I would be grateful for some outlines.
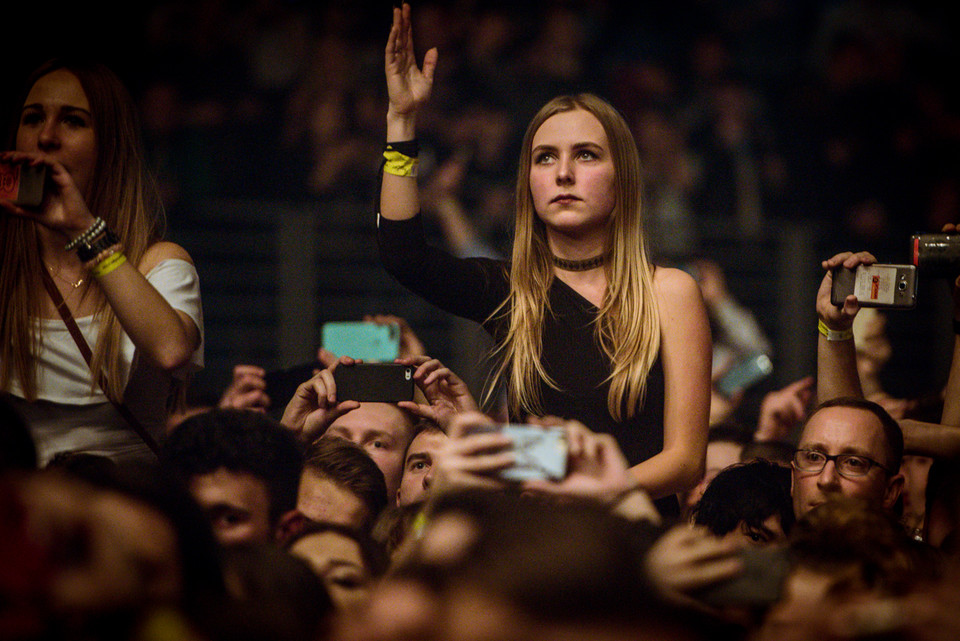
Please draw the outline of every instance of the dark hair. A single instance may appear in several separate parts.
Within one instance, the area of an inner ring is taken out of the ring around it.
[[[887,459],[884,463],[891,475],[897,474],[901,465],[904,447],[903,432],[898,423],[883,407],[876,403],[862,398],[854,397],[840,397],[825,401],[817,406],[808,418],[807,424],[820,410],[835,407],[858,409],[872,413],[878,420],[881,425],[887,450]]]
[[[929,555],[924,553],[924,546],[913,540],[890,511],[877,508],[858,498],[838,496],[811,510],[796,522],[790,537],[790,556],[795,564],[822,573],[846,575],[846,580],[836,588],[864,588],[876,590],[883,594],[902,594],[911,587],[917,578],[935,576],[937,572]]]
[[[794,521],[794,512],[790,490],[791,482],[791,472],[789,468],[764,460],[758,460],[733,465],[723,470],[710,482],[693,512],[694,522],[707,527],[714,535],[722,536],[736,529],[741,522],[752,528],[759,528],[766,519],[774,515],[779,515],[782,529],[788,534]]]
[[[370,530],[380,513],[386,508],[388,501],[386,485],[383,473],[376,464],[362,448],[350,441],[337,437],[322,437],[312,442],[307,448],[303,468],[308,468],[323,477],[346,489],[358,497],[367,508],[366,530]]]
[[[187,418],[175,428],[162,445],[160,458],[162,467],[185,481],[197,475],[208,474],[222,468],[235,472],[246,472],[265,482],[270,499],[269,515],[272,523],[276,523],[282,514],[295,508],[301,471],[303,466],[303,450],[295,436],[276,421],[261,413],[250,410],[211,409]]]
[[[793,443],[781,440],[772,440],[768,441],[752,441],[746,444],[741,452],[740,459],[742,462],[746,462],[759,459],[782,464],[789,466],[793,458],[795,448]]]
[[[307,519],[302,524],[293,534],[282,542],[283,549],[289,551],[296,542],[312,534],[332,532],[350,539],[356,542],[369,575],[372,579],[383,576],[388,567],[388,558],[384,546],[373,539],[369,534],[344,525],[315,521]]]
[[[226,602],[226,607],[213,609],[205,621],[207,630],[213,638],[238,640],[269,639],[280,641],[299,641],[309,639],[327,638],[330,617],[334,612],[334,605],[322,580],[306,561],[272,544],[242,544],[224,549],[224,569],[235,588],[233,598]]]

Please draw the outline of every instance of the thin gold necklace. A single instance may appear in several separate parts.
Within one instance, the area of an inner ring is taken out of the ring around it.
[[[78,289],[83,284],[85,279],[82,276],[78,281],[74,282],[61,276],[60,269],[54,271],[54,269],[47,264],[47,268],[54,277],[69,285],[74,289]]]

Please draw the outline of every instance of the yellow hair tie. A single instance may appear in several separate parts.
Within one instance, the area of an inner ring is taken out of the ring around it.
[[[407,156],[395,150],[388,149],[383,152],[384,160],[383,172],[402,177],[417,177],[418,158]]]
[[[127,261],[127,260],[124,254],[118,252],[112,254],[96,265],[92,268],[91,272],[93,276],[99,278],[104,276],[115,270]]]

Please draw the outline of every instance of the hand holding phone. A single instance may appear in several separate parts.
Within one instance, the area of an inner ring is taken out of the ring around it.
[[[398,403],[402,401],[412,401],[414,396],[414,368],[400,363],[357,363],[351,364],[339,364],[333,371],[333,378],[336,388],[336,398],[338,402],[348,401]]]
[[[34,166],[23,162],[11,162],[4,160],[0,160],[0,200],[10,200],[13,204],[23,207],[38,207],[43,199],[46,168],[43,164]]]
[[[834,268],[831,293],[831,303],[840,308],[849,295],[856,296],[860,307],[878,307],[892,309],[909,309],[916,306],[916,296],[917,284],[916,267],[912,265],[871,264],[858,266],[854,269],[839,267]]]

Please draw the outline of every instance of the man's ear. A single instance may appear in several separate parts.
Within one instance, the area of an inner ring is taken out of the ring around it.
[[[282,514],[274,530],[274,539],[278,544],[282,545],[298,534],[302,530],[309,520],[305,515],[295,509]]]
[[[888,480],[883,500],[883,507],[887,509],[892,509],[900,495],[902,491],[905,480],[903,474],[897,474]]]

